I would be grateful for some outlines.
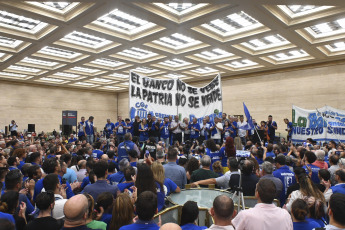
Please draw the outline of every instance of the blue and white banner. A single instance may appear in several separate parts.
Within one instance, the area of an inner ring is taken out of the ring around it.
[[[307,110],[293,105],[292,114],[292,121],[293,125],[292,136],[292,140],[295,142],[304,142],[307,138],[311,138],[316,141],[320,141],[323,142],[333,140],[337,142],[345,142],[345,111],[333,108],[334,107],[326,106],[313,110]]]
[[[149,113],[153,116],[161,118],[178,115],[181,120],[186,117],[191,120],[195,116],[200,124],[202,120],[205,116],[210,116],[211,120],[216,116],[221,116],[222,110],[222,100],[221,79],[220,75],[216,76],[210,83],[203,87],[193,87],[178,79],[160,79],[147,77],[130,71],[129,88],[129,99],[130,117],[132,121],[136,115],[142,118],[146,118]]]

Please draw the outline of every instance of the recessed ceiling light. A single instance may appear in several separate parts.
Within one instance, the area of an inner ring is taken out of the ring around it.
[[[11,65],[7,68],[10,70],[20,71],[23,72],[38,73],[42,71],[41,69],[33,68],[26,67],[15,65]]]
[[[73,32],[67,35],[63,38],[61,40],[66,42],[82,46],[98,49],[97,48],[103,47],[111,43],[112,43],[112,41],[99,37],[76,31]]]
[[[12,48],[16,48],[18,46],[23,43],[23,41],[15,39],[2,36],[0,36],[0,46],[2,46]]]
[[[188,77],[186,75],[178,74],[173,74],[171,73],[169,74],[164,75],[162,76],[174,79],[180,79]]]
[[[185,66],[193,64],[191,63],[177,58],[173,58],[175,59],[168,60],[161,62],[159,62],[159,64],[171,67],[176,67],[176,68]]]
[[[204,7],[210,4],[206,3],[195,4],[191,3],[166,3],[168,4],[160,3],[152,3],[155,5],[168,11],[169,12],[180,16],[183,15],[190,13],[196,10]]]
[[[258,65],[259,64],[248,59],[241,59],[243,60],[239,60],[233,61],[229,63],[224,64],[224,65],[229,66],[233,68],[242,68],[250,66]]]
[[[101,70],[88,68],[76,66],[72,68],[69,70],[80,72],[89,73],[93,73],[91,74],[99,72]]]
[[[196,45],[201,44],[201,42],[192,38],[179,33],[175,33],[169,36],[163,37],[157,40],[156,40],[152,42],[160,45],[178,50],[181,49]]]
[[[74,78],[79,78],[80,76],[80,75],[69,73],[62,72],[59,72],[55,73],[52,75],[62,77],[76,79]]]
[[[65,80],[51,78],[44,77],[40,78],[41,81],[54,82],[60,82],[60,83],[64,81]]]
[[[26,57],[20,61],[22,62],[32,64],[39,65],[48,66],[46,67],[51,67],[61,64],[57,62],[47,61],[42,60]]]
[[[132,71],[136,72],[135,71],[143,73],[148,74],[156,72],[160,71],[159,70],[151,68],[145,67],[138,67],[132,70]]]
[[[155,26],[156,24],[150,22],[139,18],[135,16],[126,13],[117,9],[115,9],[109,13],[99,18],[95,21],[92,23],[112,30],[113,30],[127,34],[132,35],[151,28]]]
[[[128,79],[129,77],[129,75],[127,74],[122,74],[114,73],[107,76],[112,77],[119,78]]]
[[[135,47],[131,47],[133,48],[123,50],[123,51],[116,53],[118,54],[132,58],[143,60],[141,59],[145,59],[156,56],[159,54],[150,51]]]
[[[314,13],[334,7],[332,6],[325,6],[307,5],[278,5],[279,8],[292,18],[300,17],[301,16],[305,16]]]
[[[15,73],[5,72],[0,72],[0,76],[5,76],[19,78],[25,78],[29,75]]]
[[[195,56],[208,60],[215,60],[228,57],[234,56],[234,54],[223,50],[218,48],[208,51],[204,51],[200,53],[195,54]]]
[[[243,45],[253,50],[260,50],[267,49],[275,47],[282,46],[288,44],[290,44],[291,43],[278,34],[276,35],[272,35],[266,36],[262,38],[258,38],[250,40],[251,41],[240,43]]]
[[[81,53],[76,52],[68,50],[52,47],[46,46],[37,52],[39,53],[48,55],[53,56],[61,57],[63,58],[72,59],[77,57],[81,55]]]
[[[104,83],[108,83],[112,81],[112,80],[100,78],[93,78],[89,80],[92,81]]]
[[[293,50],[285,52],[278,53],[273,55],[269,55],[268,57],[277,61],[281,61],[293,59],[305,57],[310,55],[304,51],[304,50],[299,49],[301,50]]]
[[[246,31],[252,30],[257,28],[263,26],[262,24],[258,22],[258,21],[247,14],[245,12],[241,11],[242,12],[231,14],[223,18],[219,19],[212,20],[211,22],[203,24],[201,26],[219,34],[223,36],[227,36],[237,34]]]
[[[73,3],[67,2],[42,2],[41,4],[45,5],[49,7],[61,10],[63,10],[67,7]]]
[[[337,20],[329,22],[317,24],[306,28],[304,28],[316,38],[334,35],[338,34],[343,33],[345,32],[345,18],[342,18]]]
[[[117,61],[109,59],[104,58],[101,58],[97,59],[91,62],[93,64],[105,66],[110,67],[115,67],[120,66],[126,64],[126,63],[119,61]]]
[[[0,10],[0,25],[2,25],[5,27],[17,30],[28,32],[32,34],[34,34],[40,31],[47,26],[48,26],[48,24],[34,19],[15,14],[7,12],[7,11]]]
[[[202,68],[198,68],[190,71],[202,74],[205,74],[214,72],[218,72],[218,70],[208,67],[204,67]]]

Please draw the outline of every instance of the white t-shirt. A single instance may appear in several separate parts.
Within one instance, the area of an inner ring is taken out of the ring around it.
[[[215,128],[217,132],[217,133],[212,136],[212,139],[221,139],[221,131],[215,127]],[[216,125],[218,128],[223,129],[223,127],[222,123],[218,122]]]
[[[15,124],[10,124],[10,131],[17,131],[17,125]]]
[[[241,122],[236,123],[238,124],[238,133],[239,137],[245,137],[246,135],[247,130],[242,129],[240,128],[248,124],[247,123],[246,121],[245,121]]]
[[[53,213],[52,217],[57,220],[60,219],[64,218],[64,211],[63,213],[64,206],[67,201],[67,199],[63,199],[63,197],[62,196],[58,194],[54,194],[55,200],[55,207],[54,205]]]
[[[172,131],[172,133],[177,134],[178,133],[182,133],[182,131],[179,126],[180,123],[175,121],[172,121],[170,125],[170,128],[173,128],[178,127]]]

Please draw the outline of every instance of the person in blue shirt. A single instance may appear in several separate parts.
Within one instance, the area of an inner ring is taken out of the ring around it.
[[[117,136],[118,143],[121,143],[124,139],[126,124],[122,119],[122,117],[120,116],[118,116],[118,122],[115,123],[116,136]]]
[[[326,203],[327,202],[328,202],[332,194],[339,193],[344,194],[345,196],[345,171],[342,169],[338,169],[335,173],[335,181],[338,183],[333,186],[331,186],[330,182],[325,182],[326,190],[324,194],[325,194]],[[326,189],[329,188],[328,190]]]
[[[207,227],[205,226],[198,226],[196,225],[196,221],[199,215],[199,209],[197,203],[193,201],[188,201],[183,205],[182,209],[181,218],[181,223],[180,225],[182,230],[198,230],[207,229]]]
[[[75,134],[71,134],[69,139],[68,142],[69,143],[76,142],[77,140],[76,136],[75,138],[74,135]]]
[[[222,160],[221,159],[220,154],[215,143],[213,139],[209,139],[206,141],[206,145],[205,154],[209,156],[210,156],[211,160],[211,164],[210,168],[212,171],[212,166],[214,162]]]
[[[78,129],[78,137],[80,141],[86,140],[85,139],[86,137],[84,129],[85,125],[85,117],[81,117],[81,121],[79,122],[77,127]]]
[[[154,222],[153,218],[154,216],[157,212],[157,196],[154,192],[150,191],[144,191],[138,195],[137,201],[136,203],[135,210],[138,216],[138,220],[134,223],[129,225],[122,226],[119,230],[159,230],[160,227]]]
[[[59,161],[55,158],[51,158],[45,160],[42,165],[42,168],[46,174],[48,174],[53,173],[58,175],[60,182],[61,185],[62,183],[62,178],[59,174],[61,173],[61,166]],[[43,187],[43,179],[41,179],[36,182],[34,190],[34,195],[33,199],[35,200],[37,195],[42,191]],[[66,194],[68,199],[74,196],[74,194],[71,186],[68,181],[67,183],[66,181]],[[74,183],[73,186],[74,187],[79,185]]]
[[[148,127],[147,120],[144,118],[143,117],[141,124],[139,124],[139,131],[140,135],[139,136],[139,140],[140,142],[144,142],[148,140],[149,137],[148,132]]]
[[[238,125],[236,121],[234,116],[231,116],[230,119],[230,124],[233,132],[229,135],[233,138],[237,137]]]
[[[100,151],[101,146],[101,142],[97,141],[99,142],[95,142],[93,145],[94,150],[92,152],[92,157],[95,159],[101,159],[101,157],[104,153],[101,149]]]
[[[304,157],[303,162],[304,160],[304,164],[303,168],[307,171],[305,172],[310,176],[312,180],[315,184],[319,184],[320,182],[320,180],[318,176],[318,171],[319,173],[320,168],[312,164],[316,161],[317,158],[314,152],[308,151],[306,151]]]
[[[275,131],[277,128],[277,123],[271,119],[273,119],[272,115],[271,114],[270,116],[269,114],[267,123],[268,129],[268,134],[270,138],[270,142],[274,143],[275,137]]]
[[[160,124],[160,140],[164,142],[165,144],[166,142],[166,147],[168,148],[170,144],[169,138],[170,134],[169,129],[170,125],[168,117],[164,117],[164,121]]]
[[[118,153],[117,162],[119,162],[123,159],[125,159],[129,160],[129,156],[128,152],[131,150],[135,150],[139,157],[140,152],[137,145],[132,141],[132,134],[130,133],[126,133],[124,137],[124,141],[123,142],[119,144],[118,149]]]
[[[125,181],[121,182],[122,183],[117,184],[119,190],[122,194],[127,188],[132,194],[133,192],[132,186],[134,186],[134,182],[132,178],[132,177],[136,175],[136,171],[135,171],[134,167],[130,166],[127,166],[124,170],[124,175]]]
[[[10,171],[16,169],[18,169],[17,166],[18,165],[20,164],[19,159],[19,158],[14,156],[10,156],[7,160],[7,164],[9,165],[9,169]]]
[[[291,137],[293,126],[292,122],[288,122],[290,121],[286,118],[285,117],[284,121],[287,126],[287,129],[284,130],[288,132],[287,137],[287,138],[288,143],[291,139]]]
[[[188,129],[190,129],[190,137],[191,141],[196,140],[199,138],[200,128],[200,126],[198,122],[197,124],[197,119],[195,116],[193,119],[193,122],[188,125]]]
[[[113,196],[115,200],[117,193],[118,189],[116,185],[114,185],[108,184],[107,179],[106,180],[108,173],[108,163],[104,161],[98,161],[94,166],[93,171],[97,177],[97,181],[95,183],[87,185],[82,192],[83,193],[87,193],[91,195],[94,199],[95,200],[97,200],[97,198],[100,194],[106,192],[110,192]]]
[[[273,144],[268,144],[266,149],[266,147],[263,147],[264,151],[265,151],[264,154],[263,159],[264,161],[266,157],[272,157],[274,160],[276,157],[276,156],[274,152],[273,151]]]
[[[131,133],[133,136],[133,124],[129,118],[126,118],[125,121],[126,124],[125,129],[126,134],[127,133]]]
[[[321,226],[316,222],[308,218],[309,211],[308,204],[302,199],[296,199],[293,203],[291,207],[291,211],[293,222],[293,229],[296,230],[312,230],[316,228],[320,228]]]
[[[94,117],[92,116],[90,116],[88,121],[86,121],[84,126],[83,127],[87,142],[91,144],[92,145],[94,141],[94,127],[93,123]]]
[[[107,119],[107,123],[106,123],[104,128],[106,132],[106,138],[109,138],[112,133],[113,135],[113,131],[115,128],[114,122],[113,124],[110,120],[110,119]]]
[[[122,159],[119,163],[119,171],[116,173],[110,175],[106,178],[110,181],[111,184],[116,185],[125,181],[126,180],[125,178],[124,171],[126,168],[126,167],[130,166],[129,161],[126,159]]]
[[[273,176],[279,179],[280,179],[283,184],[283,191],[281,192],[280,199],[280,203],[282,207],[285,204],[287,191],[288,187],[296,183],[296,180],[294,172],[290,171],[289,167],[286,164],[286,159],[284,155],[278,155],[275,160],[276,169],[273,173]]]

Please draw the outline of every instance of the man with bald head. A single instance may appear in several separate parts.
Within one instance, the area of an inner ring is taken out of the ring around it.
[[[231,223],[231,221],[234,215],[234,204],[231,198],[225,195],[219,195],[214,199],[213,206],[210,210],[210,214],[213,218],[214,220],[214,224],[210,226],[209,230],[210,229],[219,229],[234,230],[234,228]]]
[[[181,227],[178,225],[174,223],[168,223],[164,224],[163,226],[161,226],[160,230],[181,230]]]
[[[65,203],[64,210],[65,219],[64,226],[61,230],[90,230],[86,225],[86,221],[88,217],[88,201],[85,195],[80,194],[71,198]]]

